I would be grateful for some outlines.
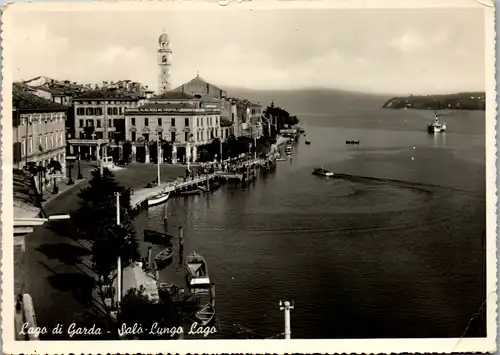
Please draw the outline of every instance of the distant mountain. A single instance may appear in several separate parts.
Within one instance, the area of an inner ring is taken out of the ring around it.
[[[485,110],[485,92],[465,92],[461,93],[440,95],[412,95],[405,97],[394,97],[385,102],[382,106],[384,108],[403,109],[402,108],[439,110],[444,109],[473,110]]]
[[[282,107],[293,115],[310,114],[319,114],[317,115],[330,114],[337,110],[355,106],[360,109],[380,108],[382,103],[387,100],[387,95],[381,95],[346,91],[330,89],[308,89],[286,90],[257,90],[232,87],[234,88],[225,88],[229,96],[248,100],[262,104],[264,108],[274,100],[275,105]]]

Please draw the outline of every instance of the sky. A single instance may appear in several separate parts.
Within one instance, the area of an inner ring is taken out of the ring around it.
[[[252,89],[277,89],[326,88],[378,93],[417,94],[485,90],[485,27],[484,10],[480,8],[431,9],[337,9],[241,10],[220,8],[220,11],[93,12],[71,11],[15,12],[13,18],[11,52],[14,69],[13,80],[26,80],[40,75],[91,84],[128,79],[142,83],[157,91],[159,70],[157,64],[158,37],[164,31],[170,36],[172,52],[172,84],[174,88],[198,75],[218,87],[242,87]]]

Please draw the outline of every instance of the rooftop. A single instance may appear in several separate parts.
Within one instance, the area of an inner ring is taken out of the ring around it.
[[[28,172],[18,169],[13,169],[13,194],[14,216],[18,218],[36,217],[40,213],[40,208],[36,207],[36,190],[33,182]]]
[[[209,83],[198,75],[196,77],[174,89],[174,91],[181,90],[184,85],[198,84],[205,85],[211,85],[214,89],[222,91],[225,91],[214,85],[210,83]]]
[[[138,101],[141,97],[137,93],[113,88],[108,88],[110,89],[104,88],[106,89],[97,89],[83,94],[79,96],[73,98],[73,100],[109,100],[111,99],[129,101]]]
[[[40,97],[32,93],[30,89],[18,84],[14,83],[12,87],[12,103],[13,107],[20,110],[35,111],[67,111],[67,107],[62,105]]]
[[[156,99],[175,100],[191,100],[195,99],[194,97],[182,92],[170,91],[156,96],[155,97],[154,95],[152,99]]]

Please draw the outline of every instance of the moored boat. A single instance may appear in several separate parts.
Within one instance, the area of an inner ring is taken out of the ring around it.
[[[281,158],[277,158],[276,161],[279,162],[287,161],[289,159],[286,157],[279,157]]]
[[[305,141],[306,146],[307,145],[310,145],[312,143],[309,141]]]
[[[165,192],[161,193],[152,197],[153,198],[148,199],[147,203],[148,207],[150,207],[164,203],[168,200],[170,193],[171,192]]]
[[[205,186],[199,186],[196,188],[200,191],[205,192],[209,192],[210,190]]]
[[[346,141],[346,144],[354,144],[359,145],[360,143],[360,141],[359,140],[355,141],[356,140],[352,140],[350,141]]]
[[[322,168],[318,168],[314,169],[313,173],[314,175],[325,176],[334,176],[334,174],[331,170],[325,169],[321,167]]]
[[[205,326],[211,323],[213,320],[215,316],[215,309],[213,305],[209,303],[205,305],[201,307],[201,309],[197,311],[195,315],[197,319],[198,321],[199,319],[201,326]]]
[[[200,194],[200,190],[196,189],[197,190],[191,190],[183,191],[179,194],[182,196],[198,195]]]
[[[161,252],[156,255],[155,260],[156,264],[161,267],[162,266],[172,259],[173,255],[173,249],[172,247],[168,247],[164,249]]]
[[[185,264],[186,268],[186,277],[189,288],[204,286],[210,288],[210,279],[208,273],[208,266],[206,261],[204,257],[194,251],[187,256]]]

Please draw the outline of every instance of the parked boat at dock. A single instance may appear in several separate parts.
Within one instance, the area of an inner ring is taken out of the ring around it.
[[[185,261],[186,269],[186,279],[187,283],[190,288],[204,286],[210,287],[210,279],[208,273],[208,266],[206,261],[204,257],[194,251],[186,257],[186,263]]]
[[[163,233],[148,229],[144,229],[144,241],[150,243],[154,244],[168,246],[166,247],[171,246],[171,242],[172,236],[165,233]]]
[[[334,176],[334,173],[330,170],[322,168],[315,168],[313,172],[314,175],[323,176]]]
[[[205,326],[209,324],[214,320],[215,314],[215,308],[212,304],[208,303],[209,304],[204,305],[200,310],[196,312],[195,316],[202,326]]]
[[[205,186],[198,186],[197,189],[202,192],[210,192],[210,190]]]
[[[166,264],[172,259],[173,255],[173,249],[172,247],[168,247],[164,249],[161,252],[156,255],[155,260],[156,263],[158,267],[162,267]]]
[[[170,192],[164,192],[154,196],[147,201],[147,206],[150,207],[164,203],[167,201],[170,195]]]
[[[181,197],[182,196],[199,195],[201,193],[199,189],[195,189],[197,190],[189,190],[180,192]]]

